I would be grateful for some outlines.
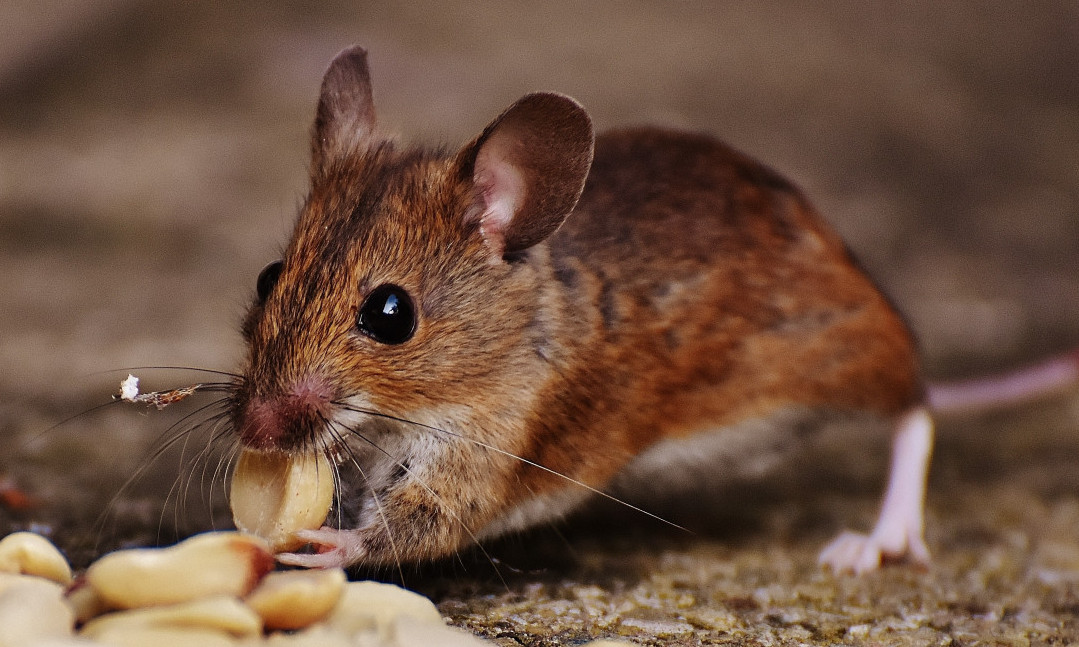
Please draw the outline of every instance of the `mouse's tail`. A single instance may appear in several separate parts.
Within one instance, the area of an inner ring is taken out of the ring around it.
[[[1054,356],[1034,365],[1002,374],[949,383],[930,383],[927,387],[927,403],[932,410],[945,413],[988,409],[1015,405],[1062,391],[1079,385],[1079,348],[1069,352]]]

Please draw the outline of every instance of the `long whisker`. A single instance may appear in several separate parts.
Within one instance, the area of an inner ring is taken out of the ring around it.
[[[35,434],[23,442],[18,449],[16,453],[26,449],[33,444],[37,442],[47,435],[68,424],[78,419],[119,403],[117,400],[110,400],[94,406],[86,410],[68,417],[42,431]]]
[[[245,377],[240,374],[225,371],[195,367],[185,366],[132,366],[130,367],[122,367],[89,373],[88,376],[94,376],[114,374],[133,371],[150,370],[165,370],[186,371],[217,375],[233,378],[236,381],[242,381]]]
[[[202,479],[205,480],[205,459],[211,450],[211,445],[207,443],[189,460],[185,460],[192,433],[206,425],[214,426],[220,423],[227,415],[227,410],[221,410],[207,417],[176,433],[172,442],[183,440],[179,462],[181,471],[166,497],[166,503],[175,493],[176,499],[176,505],[174,509],[173,521],[174,527],[179,527],[181,519],[187,516],[187,506],[190,499],[190,491],[195,475],[194,467],[200,463],[204,465]],[[180,424],[198,414],[215,408],[222,409],[228,403],[223,399],[219,399],[204,406],[181,419]],[[167,505],[162,510],[162,518],[159,522],[159,534],[163,521],[163,517]],[[157,459],[161,454],[157,453],[151,462]]]
[[[222,404],[222,400],[215,400],[187,414],[169,426],[158,438],[160,445],[145,458],[140,466],[129,476],[110,500],[98,523],[98,533],[103,532],[105,522],[119,501],[121,496],[136,482],[143,477],[148,469],[175,444],[188,436],[192,430],[196,429],[200,423],[184,428],[192,419],[211,408]],[[175,483],[166,499],[170,497],[179,483]],[[183,479],[182,475],[178,475],[178,479]]]
[[[359,438],[390,459],[393,463],[415,479],[415,481],[439,502],[443,509],[468,535],[473,543],[482,553],[494,568],[497,575],[508,590],[508,585],[499,568],[497,563],[485,548],[468,525],[454,512],[445,504],[445,500],[422,479],[417,476],[410,467],[359,432],[355,429],[341,425],[345,430]],[[360,413],[364,411],[355,410]]]
[[[405,581],[400,553],[382,503],[378,495],[373,488],[370,488],[371,495],[384,528],[393,553],[398,574],[403,586]],[[353,452],[341,434],[338,425],[330,423],[324,416],[323,421],[335,440],[339,442],[342,449],[348,454],[350,463],[356,468],[364,482],[370,486],[370,481]],[[337,477],[340,484],[340,475],[338,471]],[[339,493],[342,488],[338,488]]]
[[[221,470],[222,478],[223,482],[222,486],[228,493],[230,474],[234,474],[235,464],[242,449],[241,443],[234,441],[227,453],[223,454],[221,462],[222,463]]]
[[[691,530],[585,483],[579,480],[523,457],[485,442],[448,430],[384,413],[353,406],[345,402],[336,401],[335,404],[347,410],[376,417],[395,421],[448,435],[474,444],[478,446],[521,462],[562,479],[601,497],[682,531],[693,534]]]
[[[342,476],[340,467],[341,457],[339,452],[348,449],[340,437],[332,427],[328,419],[324,415],[319,414],[320,420],[330,435],[337,447],[332,446],[329,442],[322,441],[322,450],[328,459],[332,471],[331,475],[334,479],[334,499],[333,503],[336,514],[337,527],[342,527],[344,523],[343,486],[344,480]],[[362,478],[367,482],[367,477],[349,449],[349,456],[356,467],[359,471]]]
[[[16,449],[16,453],[24,451],[48,435],[78,419],[90,415],[108,407],[115,406],[124,401],[118,398],[114,398],[68,417],[33,435],[22,441]],[[203,383],[190,388],[194,391],[213,393],[229,393],[235,390],[235,384],[228,382],[212,382],[210,383]],[[206,369],[187,369],[187,367],[176,367],[188,370],[199,370],[226,375],[232,375],[218,371],[210,371]],[[117,369],[117,371],[124,371],[129,369]],[[167,390],[159,393],[169,393]],[[138,370],[136,367],[129,370]]]
[[[221,399],[222,410],[204,420],[198,427],[206,427],[210,436],[209,442],[204,443],[199,451],[191,461],[192,465],[202,464],[200,479],[200,494],[212,511],[213,488],[217,475],[216,468],[210,482],[209,491],[206,486],[208,470],[211,463],[209,459],[214,451],[217,440],[223,436],[220,428],[228,418],[229,414],[226,401]],[[185,505],[189,495],[185,491]]]
[[[220,477],[222,491],[227,494],[229,489],[228,477],[231,461],[238,451],[238,445],[228,423],[228,412],[226,408],[212,424],[211,436],[207,446],[212,447],[216,446],[227,438],[232,441],[227,449],[219,454],[216,466],[210,480],[210,487],[207,500],[213,502],[214,489]],[[214,525],[213,510],[211,504],[211,525]]]

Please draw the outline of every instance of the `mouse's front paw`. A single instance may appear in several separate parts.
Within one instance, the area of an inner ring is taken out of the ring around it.
[[[302,530],[295,533],[297,538],[312,546],[314,553],[299,553],[291,552],[278,554],[276,558],[281,564],[311,568],[345,568],[359,561],[364,553],[363,542],[356,530],[344,530],[325,527],[317,530]]]
[[[885,560],[905,559],[921,566],[928,566],[930,559],[928,548],[920,535],[906,534],[899,536],[878,532],[869,535],[847,531],[842,533],[822,550],[818,562],[838,573],[851,573],[860,574],[877,570]]]

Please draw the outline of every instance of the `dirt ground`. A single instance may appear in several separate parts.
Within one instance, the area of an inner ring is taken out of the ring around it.
[[[59,424],[107,401],[128,367],[174,366],[232,370],[241,356],[237,326],[260,268],[278,255],[304,191],[308,131],[322,69],[339,49],[354,42],[368,46],[382,127],[412,140],[458,143],[478,132],[500,109],[528,91],[548,88],[576,96],[601,127],[646,122],[711,132],[780,169],[804,188],[907,316],[920,337],[928,373],[937,380],[1015,366],[1079,344],[1079,7],[1073,2],[739,4],[614,2],[289,3],[12,0],[0,8],[0,421],[0,532],[29,527],[53,536],[79,564],[115,546],[163,542],[222,523],[217,457],[202,452],[213,430],[204,427],[165,449],[166,438],[207,415],[197,403],[161,414],[109,406]],[[899,566],[861,578],[836,578],[815,566],[816,550],[844,525],[869,526],[875,512],[884,460],[865,458],[880,442],[854,452],[825,448],[770,475],[713,492],[691,534],[603,508],[566,524],[502,542],[456,562],[405,574],[405,583],[434,597],[450,620],[507,645],[570,645],[595,636],[624,636],[645,644],[1067,644],[1079,641],[1079,394],[1074,391],[1026,407],[942,420],[930,486],[928,539],[936,561],[927,573]],[[205,379],[189,370],[143,370],[150,389]],[[13,488],[33,498],[25,509],[5,493]]]

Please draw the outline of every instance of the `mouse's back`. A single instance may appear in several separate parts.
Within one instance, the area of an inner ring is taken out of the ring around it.
[[[921,393],[914,344],[904,322],[797,188],[768,168],[708,136],[643,128],[613,132],[597,137],[595,158],[583,195],[574,212],[548,243],[554,278],[564,287],[569,312],[593,314],[580,320],[574,339],[585,339],[580,363],[610,371],[596,391],[579,396],[596,403],[609,398],[623,425],[661,435],[692,433],[705,425],[712,428],[763,415],[780,406],[867,410],[891,416],[918,402]],[[551,393],[552,402],[567,397]]]

